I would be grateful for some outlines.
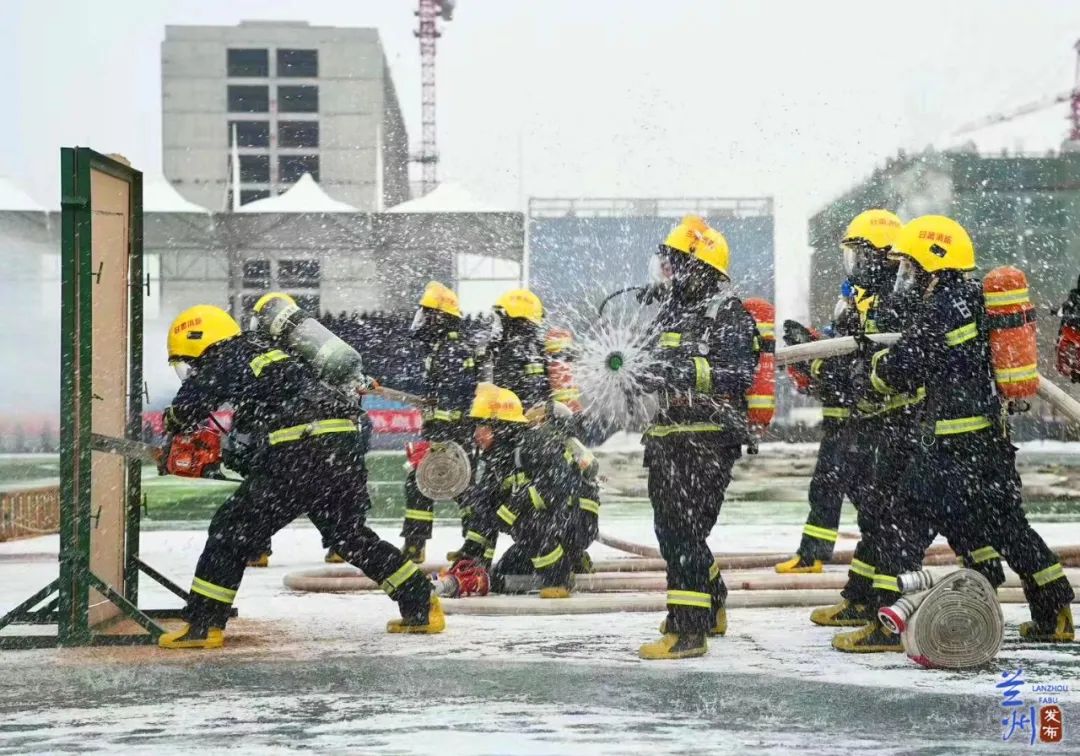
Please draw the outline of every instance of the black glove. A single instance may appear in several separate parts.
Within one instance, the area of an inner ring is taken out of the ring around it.
[[[666,286],[662,284],[652,284],[642,288],[636,295],[636,299],[640,304],[648,305],[660,300],[665,296],[666,290]]]
[[[783,322],[783,338],[786,345],[791,346],[811,342],[817,340],[813,333],[808,328],[797,321],[788,319]]]

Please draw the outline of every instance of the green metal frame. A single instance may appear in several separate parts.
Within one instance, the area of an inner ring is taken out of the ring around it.
[[[139,610],[138,605],[138,578],[141,571],[186,602],[189,594],[138,558],[141,511],[141,470],[138,464],[128,464],[125,494],[124,583],[122,592],[106,583],[90,571],[91,522],[95,517],[91,509],[90,443],[92,387],[90,366],[92,357],[91,328],[93,283],[98,273],[92,270],[91,207],[91,170],[100,171],[130,184],[129,318],[128,437],[141,437],[143,385],[142,368],[142,260],[142,173],[88,148],[61,148],[62,201],[61,297],[61,496],[59,577],[0,619],[0,630],[10,624],[56,624],[57,635],[0,635],[0,649],[58,646],[153,644],[164,630],[150,618],[179,617],[179,610]],[[89,594],[93,588],[120,608],[120,617],[134,621],[148,632],[136,635],[100,634],[89,623]]]

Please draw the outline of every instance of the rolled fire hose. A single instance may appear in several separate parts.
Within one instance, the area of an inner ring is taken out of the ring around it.
[[[777,366],[782,366],[792,363],[838,356],[856,351],[858,347],[855,337],[838,337],[790,346],[777,346],[775,350],[775,361]],[[1075,399],[1040,373],[1040,379],[1037,391],[1039,396],[1057,411],[1075,423],[1080,423],[1080,402]],[[869,340],[885,345],[895,343],[900,335],[896,333],[868,335]]]
[[[425,496],[435,501],[450,501],[462,494],[468,486],[472,476],[472,470],[468,455],[461,445],[449,440],[448,442],[432,442],[430,448],[416,468],[416,482],[418,490]]]
[[[880,620],[892,630],[900,633],[905,650],[909,657],[924,667],[960,669],[982,666],[997,656],[1004,637],[1004,622],[997,595],[987,579],[974,570],[960,569],[938,579],[923,570],[914,582],[919,587],[925,586],[930,589],[904,596],[894,604],[879,611]]]

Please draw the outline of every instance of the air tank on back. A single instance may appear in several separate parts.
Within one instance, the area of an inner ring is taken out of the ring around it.
[[[292,351],[314,367],[320,379],[331,385],[345,390],[367,388],[370,381],[364,374],[361,355],[352,347],[289,299],[284,297],[277,297],[266,302],[255,314],[257,332]]]

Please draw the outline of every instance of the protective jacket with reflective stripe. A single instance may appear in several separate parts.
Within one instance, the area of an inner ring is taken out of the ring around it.
[[[493,383],[501,387],[513,391],[521,401],[525,409],[544,403],[552,396],[544,347],[538,336],[526,326],[521,325],[506,333],[500,343],[489,345],[488,358],[491,362]]]
[[[983,430],[996,424],[1003,407],[996,391],[991,362],[988,336],[985,328],[986,312],[980,283],[953,271],[940,272],[917,308],[911,323],[892,347],[874,352],[870,374],[873,390],[883,395],[898,391],[911,392],[925,385],[927,420],[939,436]]]
[[[730,443],[741,444],[747,440],[747,405],[745,395],[752,382],[760,347],[756,324],[737,297],[728,293],[722,293],[693,302],[684,302],[681,298],[673,296],[664,301],[651,330],[654,341],[650,348],[650,372],[663,383],[658,393],[660,405],[652,425],[646,432],[646,438],[664,438],[687,433],[722,433]]]
[[[447,439],[439,428],[447,422],[460,426],[467,415],[474,395],[477,382],[477,373],[474,351],[459,332],[450,330],[427,344],[428,353],[424,361],[424,371],[422,381],[422,395],[433,402],[433,407],[425,412],[423,435],[430,440],[443,440],[458,439],[463,433],[459,430],[448,430]]]
[[[319,381],[313,369],[302,361],[245,333],[211,347],[192,364],[192,372],[181,386],[166,414],[170,431],[187,430],[204,421],[210,413],[227,404],[233,408],[233,430],[237,433],[250,434],[253,439],[267,439],[270,432],[328,419],[358,419],[360,415],[359,400],[354,401]]]

